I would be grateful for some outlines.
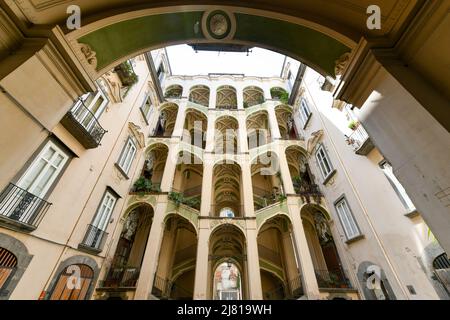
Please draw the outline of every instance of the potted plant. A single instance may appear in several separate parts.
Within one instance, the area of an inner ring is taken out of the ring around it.
[[[359,122],[355,120],[353,120],[349,123],[348,127],[352,130],[356,130],[359,124]]]

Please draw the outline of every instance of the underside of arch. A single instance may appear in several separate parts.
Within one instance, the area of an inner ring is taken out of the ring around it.
[[[231,39],[224,40],[207,38],[201,24],[204,11],[191,11],[148,15],[115,22],[83,35],[79,38],[78,42],[89,46],[96,56],[97,61],[96,70],[99,74],[103,73],[127,58],[153,48],[157,48],[173,44],[188,43],[199,43],[246,44],[270,49],[293,57],[300,60],[324,74],[334,76],[336,61],[352,49],[330,36],[302,25],[290,22],[256,15],[234,12],[236,23],[236,31]]]

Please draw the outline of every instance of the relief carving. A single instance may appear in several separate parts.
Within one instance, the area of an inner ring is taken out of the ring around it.
[[[335,61],[335,76],[342,76],[345,69],[350,59],[350,52],[343,54],[339,59]]]
[[[97,65],[97,63],[96,52],[91,49],[89,45],[81,43],[79,45],[80,49],[87,61],[89,65],[93,67],[96,71]]]

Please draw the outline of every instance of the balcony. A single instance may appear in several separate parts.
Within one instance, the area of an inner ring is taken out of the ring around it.
[[[196,210],[200,210],[201,203],[200,198],[201,197],[195,196],[189,196],[185,193],[175,189],[171,189],[173,191],[169,192],[168,199],[174,202],[174,203],[177,207],[181,205],[183,205],[187,206]]]
[[[294,187],[296,194],[301,196],[303,201],[307,203],[310,203],[313,199],[316,203],[320,203],[323,196],[322,192],[317,184],[298,184],[297,181],[293,181]]]
[[[83,145],[86,149],[90,149],[98,147],[104,135],[107,131],[102,128],[94,114],[86,107],[83,100],[79,98],[79,102],[65,115],[61,121],[61,124]]]
[[[340,269],[336,269],[332,270],[315,270],[316,278],[320,289],[352,289],[352,286],[349,280],[346,276],[344,270]]]
[[[15,185],[10,183],[3,191],[0,195],[0,222],[4,224],[29,231],[35,230],[51,205],[51,204],[44,200]]]
[[[353,149],[356,154],[366,156],[374,147],[374,145],[371,140],[368,134],[361,124],[355,124],[352,128],[353,132],[351,135],[346,138],[347,143],[352,146]]]
[[[285,196],[276,192],[270,192],[264,189],[263,189],[253,186],[254,205],[255,211],[257,211],[276,203],[281,201],[284,200]]]
[[[131,195],[140,195],[153,194],[157,194],[161,193],[160,183],[156,183],[151,181],[151,179],[148,179],[144,177],[141,177],[136,180],[131,189],[129,193]]]
[[[92,225],[88,225],[88,227],[85,236],[83,240],[79,245],[79,249],[94,253],[99,253],[103,250],[104,244],[108,236],[108,233],[102,230],[97,227]]]
[[[140,269],[139,267],[124,267],[112,266],[109,271],[105,280],[103,281],[102,288],[135,288],[138,280],[139,279]]]

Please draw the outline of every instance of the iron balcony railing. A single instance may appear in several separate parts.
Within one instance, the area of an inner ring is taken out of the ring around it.
[[[27,228],[34,229],[38,226],[44,216],[51,205],[52,204],[11,183],[9,184],[0,195],[0,216],[6,218],[6,220],[12,220],[19,223]]]
[[[89,108],[84,103],[83,99],[79,98],[78,101],[70,111],[64,117],[61,122],[65,128],[69,130],[86,148],[94,148],[101,144],[100,143],[104,135],[107,131],[103,129],[98,120]]]
[[[352,286],[349,280],[346,276],[344,270],[339,268],[340,269],[324,270],[315,270],[315,272],[319,288],[327,289],[328,288],[345,288],[349,289],[353,287]]]
[[[109,271],[106,278],[103,283],[103,287],[135,287],[140,275],[140,267],[122,267],[112,266]]]
[[[96,251],[102,251],[103,247],[108,235],[108,233],[101,229],[95,226],[89,224],[84,238],[81,244],[80,244],[82,247]]]
[[[295,185],[295,181],[294,184],[294,188],[296,192],[296,194],[300,195],[305,201],[305,202],[309,203],[311,200],[312,197],[316,202],[320,203],[320,200],[322,196],[323,198],[323,194],[317,184],[305,184]]]
[[[367,139],[369,139],[369,135],[361,124],[358,124],[349,137],[347,137],[347,142],[352,146],[354,151],[356,151],[360,149]]]

